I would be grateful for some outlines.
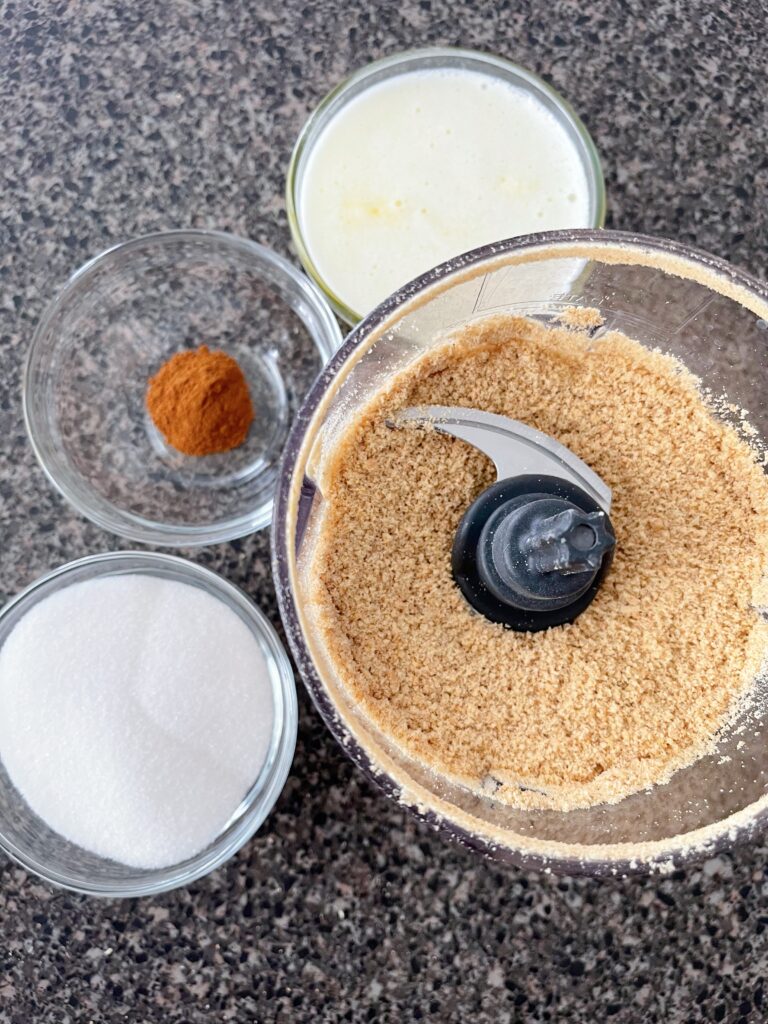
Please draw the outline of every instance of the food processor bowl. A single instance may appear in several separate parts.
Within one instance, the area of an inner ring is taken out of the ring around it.
[[[759,677],[748,714],[721,730],[715,751],[674,774],[667,783],[631,795],[616,803],[568,811],[517,809],[481,795],[438,774],[403,750],[366,715],[340,681],[311,617],[305,576],[323,498],[323,458],[353,416],[397,373],[442,340],[449,329],[493,314],[506,313],[549,324],[572,306],[598,310],[603,323],[590,328],[595,335],[613,329],[678,358],[714,397],[728,396],[719,413],[737,428],[746,409],[752,444],[761,449],[768,434],[768,286],[719,259],[677,243],[619,232],[587,229],[540,234],[499,242],[452,259],[408,284],[373,311],[352,332],[320,376],[299,411],[284,452],[273,524],[273,564],[283,621],[298,668],[321,715],[353,761],[394,798],[462,843],[523,867],[568,873],[619,874],[648,870],[669,871],[682,862],[751,838],[768,820],[768,745],[766,741],[766,678]]]

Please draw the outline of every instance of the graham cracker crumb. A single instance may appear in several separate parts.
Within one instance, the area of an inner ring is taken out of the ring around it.
[[[329,457],[325,479],[325,506],[309,571],[312,599],[325,647],[344,685],[377,725],[413,756],[485,797],[515,806],[566,809],[613,801],[662,781],[715,746],[718,731],[738,710],[765,658],[768,627],[755,607],[764,602],[768,520],[768,484],[754,453],[733,427],[712,415],[694,379],[679,362],[612,331],[597,340],[573,330],[499,315],[468,326],[404,371],[357,416]],[[516,418],[561,440],[613,488],[611,517],[618,538],[614,562],[593,603],[573,624],[534,634],[517,633],[490,622],[467,605],[451,576],[450,555],[455,530],[469,503],[494,480],[493,464],[473,447],[435,431],[390,429],[386,423],[400,407],[429,404],[468,406]]]
[[[605,321],[599,309],[592,307],[569,306],[555,318],[555,322],[567,327],[584,331],[590,329],[595,329],[602,326]]]

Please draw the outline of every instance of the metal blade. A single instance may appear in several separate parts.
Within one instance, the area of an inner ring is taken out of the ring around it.
[[[580,487],[595,499],[606,513],[610,512],[612,496],[610,489],[603,480],[569,449],[548,435],[516,420],[471,408],[432,406],[421,406],[400,410],[389,423],[396,428],[412,424],[429,426],[442,433],[453,436],[472,445],[488,456],[495,464],[499,480],[527,474],[549,475],[563,478]]]

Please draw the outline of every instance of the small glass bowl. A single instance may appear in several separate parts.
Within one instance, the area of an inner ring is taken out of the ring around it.
[[[181,863],[163,869],[140,869],[128,867],[85,850],[54,832],[23,800],[0,762],[0,848],[22,866],[52,884],[88,895],[111,897],[135,897],[159,893],[188,884],[214,870],[239,850],[254,834],[270,812],[285,784],[294,753],[298,717],[296,692],[292,668],[276,633],[264,615],[242,591],[210,570],[168,554],[125,551],[91,556],[67,564],[39,579],[9,602],[0,613],[0,649],[19,620],[39,601],[72,584],[93,578],[132,574],[143,574],[190,584],[224,602],[245,623],[261,647],[270,673],[274,711],[273,729],[268,754],[256,780],[218,837],[204,850]]]
[[[219,232],[189,230],[153,234],[119,245],[92,259],[73,275],[59,296],[49,305],[36,329],[26,363],[23,391],[25,421],[34,450],[48,477],[77,510],[103,528],[136,542],[178,546],[218,543],[246,535],[269,524],[280,453],[294,414],[319,371],[340,344],[341,332],[333,314],[313,284],[283,258],[252,241]],[[230,452],[202,457],[186,457],[169,446],[155,428],[144,406],[148,380],[172,354],[204,344],[236,357],[248,381],[256,417],[244,444]]]
[[[581,227],[601,228],[604,224],[606,209],[604,178],[597,149],[585,126],[569,103],[553,88],[532,72],[504,58],[478,51],[447,47],[437,47],[402,52],[370,63],[344,80],[324,97],[306,122],[296,142],[287,173],[286,194],[287,213],[293,241],[302,265],[322,291],[338,316],[353,327],[369,310],[359,312],[350,308],[325,281],[308,248],[302,227],[302,192],[306,167],[315,145],[332,119],[346,106],[369,88],[398,75],[424,70],[445,69],[460,69],[480,72],[496,77],[530,94],[550,112],[567,132],[582,162],[589,190],[589,223]]]

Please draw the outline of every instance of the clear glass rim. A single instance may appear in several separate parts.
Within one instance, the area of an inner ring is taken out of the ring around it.
[[[53,870],[18,847],[7,837],[0,820],[0,849],[18,864],[54,886],[90,896],[117,898],[153,895],[184,886],[210,873],[234,855],[257,831],[272,809],[284,786],[293,760],[298,726],[298,706],[293,670],[284,648],[274,628],[264,614],[240,588],[215,572],[180,557],[164,553],[125,550],[87,556],[67,563],[38,578],[12,598],[0,611],[0,622],[12,611],[28,604],[31,597],[49,589],[52,582],[91,566],[101,567],[96,576],[107,576],[116,571],[152,572],[152,568],[173,568],[181,575],[201,583],[207,592],[243,610],[253,632],[263,639],[279,678],[282,706],[275,709],[277,726],[264,767],[272,766],[263,779],[264,770],[254,782],[237,827],[225,842],[218,840],[207,850],[189,859],[184,866],[147,870],[142,881],[129,884],[85,883],[61,872]]]
[[[300,616],[293,589],[294,532],[296,520],[289,518],[297,468],[304,454],[308,435],[327,391],[352,355],[376,341],[396,311],[421,301],[429,290],[447,287],[450,278],[461,280],[478,273],[478,265],[517,254],[523,258],[537,250],[556,259],[559,251],[577,247],[594,250],[596,260],[601,251],[617,249],[644,255],[670,257],[688,264],[693,280],[697,270],[719,277],[752,298],[768,328],[768,284],[705,251],[676,242],[634,233],[597,229],[574,229],[521,236],[485,246],[451,259],[414,280],[375,309],[353,329],[304,400],[284,447],[272,526],[272,565],[278,603],[290,650],[310,698],[335,739],[355,765],[388,796],[397,800],[402,795],[401,783],[381,768],[353,734],[326,690],[304,640]],[[627,851],[627,844],[605,844],[596,852],[582,845],[577,856],[557,852],[558,843],[548,842],[546,854],[526,846],[502,845],[499,838],[468,830],[455,822],[449,812],[410,802],[405,805],[418,818],[463,845],[529,870],[555,871],[559,874],[602,876],[631,875],[669,868],[729,849],[768,827],[768,805],[750,813],[750,806],[715,823],[718,831],[701,842],[685,842],[695,831],[644,844],[643,852]]]
[[[176,229],[146,234],[115,245],[90,258],[73,273],[45,309],[35,328],[24,365],[22,384],[22,405],[26,431],[36,458],[51,484],[78,512],[101,528],[133,542],[170,546],[199,546],[234,540],[264,528],[271,520],[273,499],[251,511],[211,524],[199,525],[156,521],[121,509],[101,497],[61,460],[56,458],[56,445],[46,424],[38,421],[33,412],[31,380],[35,366],[41,364],[46,356],[45,343],[51,324],[76,287],[106,264],[145,247],[174,245],[185,242],[214,243],[246,256],[260,272],[268,267],[275,280],[287,282],[299,291],[303,302],[293,309],[303,322],[320,356],[319,372],[342,342],[341,330],[326,300],[314,284],[285,258],[257,242],[225,232],[203,229]],[[319,330],[313,329],[306,315],[308,309]]]
[[[586,158],[585,170],[595,197],[595,217],[588,230],[603,227],[606,214],[606,192],[601,162],[594,140],[571,104],[553,87],[535,73],[503,57],[487,52],[455,47],[431,47],[402,51],[369,63],[343,79],[320,100],[301,129],[290,158],[286,181],[286,208],[291,236],[302,266],[324,295],[337,315],[352,327],[364,318],[344,302],[327,283],[310,255],[300,223],[298,185],[301,171],[320,132],[322,119],[329,107],[360,83],[385,69],[414,64],[414,71],[422,60],[432,60],[443,57],[447,60],[470,60],[501,70],[534,93],[542,93],[550,98],[565,119],[575,130],[583,147]]]

